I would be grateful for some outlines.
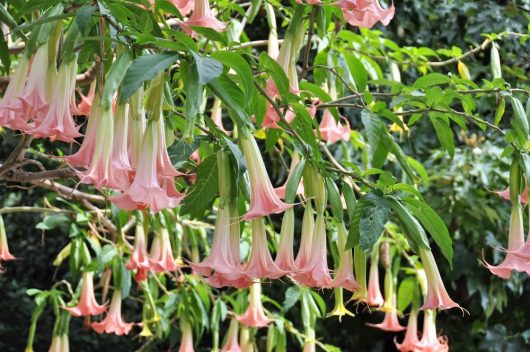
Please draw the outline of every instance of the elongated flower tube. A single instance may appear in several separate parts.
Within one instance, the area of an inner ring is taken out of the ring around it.
[[[47,90],[47,83],[54,78],[52,74],[56,69],[50,65],[48,58],[48,52],[49,42],[38,48],[31,61],[31,67],[27,76],[26,83],[22,91],[18,102],[13,104],[12,107],[16,112],[16,118],[10,122],[10,128],[16,129],[24,131],[32,127],[28,123],[34,118],[39,119],[47,113],[52,91]]]
[[[62,307],[75,317],[84,316],[97,315],[101,314],[107,310],[107,304],[99,305],[95,298],[93,282],[93,272],[83,272],[82,277],[82,285],[81,292],[78,305],[74,307]]]
[[[340,122],[337,122],[329,110],[326,109],[323,113],[322,119],[319,125],[319,129],[322,140],[326,141],[330,143],[335,143],[342,139],[346,142],[348,141],[350,137],[351,129],[348,121],[344,118],[344,124]]]
[[[178,352],[194,352],[193,335],[192,327],[191,326],[187,319],[183,318],[181,320],[181,330],[182,334],[181,341]]]
[[[367,287],[366,272],[367,260],[365,251],[359,246],[361,245],[356,245],[353,250],[354,252],[354,264],[355,276],[357,281],[359,285],[359,289],[355,291],[351,299],[363,302],[367,302]]]
[[[418,337],[417,318],[418,312],[415,308],[410,312],[409,316],[406,333],[404,339],[401,343],[397,343],[396,339],[394,337],[394,343],[397,349],[401,352],[411,352],[421,351],[420,341]]]
[[[151,267],[147,253],[147,243],[143,226],[142,222],[139,221],[136,226],[135,231],[135,239],[133,251],[126,265],[127,270],[136,270],[135,279],[139,282],[145,280],[149,271]]]
[[[162,226],[156,233],[155,241],[156,240],[157,246],[155,252],[150,256],[149,261],[151,269],[156,272],[171,272],[177,270],[177,266],[174,258],[170,240],[169,235],[168,229]],[[155,244],[154,240],[152,246],[154,246]]]
[[[350,291],[354,291],[360,288],[360,286],[355,279],[353,271],[353,258],[351,249],[345,249],[348,235],[348,232],[343,222],[339,222],[337,226],[338,226],[338,237],[339,259],[340,263],[338,269],[335,274],[335,276],[329,287],[341,287]]]
[[[7,237],[6,233],[5,226],[2,216],[0,214],[0,265],[2,261],[8,261],[16,259],[10,252],[8,246]]]
[[[129,125],[129,104],[118,104],[115,110],[114,119],[114,124],[113,128],[114,132],[112,148],[111,165],[112,179],[119,184],[119,189],[125,190],[130,186],[131,180],[132,167],[129,160],[128,149],[127,145],[128,141]]]
[[[338,5],[342,7],[342,11],[345,19],[350,25],[366,28],[372,28],[377,22],[381,22],[386,27],[395,15],[395,9],[393,4],[387,9],[382,8],[378,0],[363,0],[359,1],[345,0],[341,0]]]
[[[86,131],[81,145],[79,149],[75,154],[64,157],[64,160],[70,165],[75,168],[88,168],[92,161],[96,144],[98,130],[100,124],[101,116],[103,113],[103,108],[101,104],[99,95],[96,95],[95,97],[89,113]]]
[[[251,340],[250,334],[250,330],[249,328],[245,326],[241,326],[240,333],[240,345],[242,352],[254,352],[254,346]]]
[[[0,126],[11,127],[11,123],[17,118],[17,112],[12,109],[19,103],[18,97],[22,94],[26,82],[26,78],[29,71],[30,63],[29,59],[25,55],[21,55],[19,59],[18,64],[12,76],[0,102]]]
[[[316,339],[315,332],[313,327],[307,327],[305,333],[305,339],[304,341],[303,352],[315,352],[316,350]]]
[[[53,335],[51,344],[49,348],[48,352],[69,352],[69,339],[67,334],[63,334],[59,335]]]
[[[281,213],[292,206],[281,201],[274,191],[274,189],[268,176],[264,162],[255,139],[247,128],[243,127],[240,131],[240,144],[247,164],[250,180],[251,195],[250,208],[243,218],[245,220],[249,220],[264,216],[271,214]]]
[[[244,314],[236,317],[237,320],[243,325],[250,327],[264,327],[268,325],[271,321],[265,314],[263,308],[261,298],[261,284],[258,282],[256,282],[251,285],[249,295],[249,304]]]
[[[278,252],[276,256],[275,261],[276,265],[283,271],[292,273],[296,271],[297,267],[295,262],[293,250],[294,234],[294,210],[291,208],[285,211],[282,221],[280,236],[280,240]]]
[[[54,90],[53,95],[49,103],[49,107],[45,115],[40,119],[35,122],[35,127],[27,130],[27,133],[32,135],[37,138],[48,138],[52,141],[58,140],[66,142],[73,142],[75,138],[82,136],[78,131],[78,127],[76,126],[72,115],[71,106],[71,98],[74,93],[76,81],[77,65],[76,59],[66,63],[62,63],[59,69],[57,76],[58,88]]]
[[[326,227],[324,215],[320,212],[317,212],[312,245],[311,244],[312,252],[308,264],[299,270],[305,274],[305,278],[301,279],[300,283],[306,286],[311,287],[324,288],[330,286],[332,282],[327,263]]]
[[[278,267],[273,260],[268,247],[267,238],[264,220],[262,217],[251,221],[252,235],[252,241],[251,252],[247,263],[244,265],[243,272],[249,279],[262,278],[276,279],[287,274],[287,273]]]
[[[209,1],[207,0],[195,0],[194,4],[194,8],[191,16],[186,22],[181,22],[181,26],[184,31],[189,34],[195,35],[195,33],[191,27],[201,27],[210,28],[216,31],[222,31],[226,29],[227,25],[217,19],[210,8]]]
[[[76,172],[82,182],[88,184],[93,184],[96,188],[107,187],[115,189],[121,189],[121,187],[126,187],[129,182],[128,176],[122,177],[122,182],[127,182],[124,184],[120,183],[115,177],[114,170],[118,174],[124,170],[114,169],[112,162],[114,131],[114,121],[110,107],[100,109],[102,111],[96,131],[92,138],[96,138],[96,142],[94,142],[94,149],[90,164],[86,170]]]
[[[242,350],[239,344],[238,336],[239,332],[239,323],[237,319],[232,319],[230,323],[229,327],[225,341],[225,343],[222,348],[221,352],[241,352]]]
[[[165,127],[164,120],[161,115],[157,122],[157,140],[158,140],[156,153],[157,157],[157,169],[158,175],[169,177],[180,176],[185,175],[174,168],[170,160],[167,148],[165,132]]]
[[[228,132],[224,127],[222,119],[222,111],[221,100],[217,98],[215,98],[213,105],[211,109],[211,115],[210,115],[212,120],[219,129],[226,134],[229,134],[229,130]]]
[[[380,289],[378,264],[379,260],[379,248],[375,245],[373,251],[372,249],[370,268],[368,286],[367,298],[366,302],[369,306],[378,307],[382,306],[385,302],[382,294]]]
[[[127,335],[133,327],[134,323],[125,323],[122,318],[121,313],[122,298],[120,290],[115,290],[112,297],[109,310],[106,316],[102,321],[98,322],[93,322],[91,326],[97,333],[101,334],[105,333],[109,334],[113,333],[117,335]]]
[[[423,330],[422,337],[419,343],[419,351],[440,352],[447,352],[449,349],[446,337],[438,337],[437,335],[435,317],[435,312],[431,310],[424,311],[424,315]]]
[[[299,249],[295,260],[295,264],[297,268],[305,268],[308,264],[310,260],[311,256],[311,251],[313,239],[314,227],[314,218],[312,204],[310,200],[306,202],[306,206],[304,212],[302,223],[301,236]],[[298,281],[301,281],[305,279],[306,275],[303,271],[302,273],[296,273],[292,276]]]
[[[146,128],[142,143],[142,150],[135,177],[133,183],[126,191],[119,195],[111,197],[111,201],[117,206],[125,210],[146,209],[148,207],[151,213],[155,213],[167,208],[174,208],[179,204],[183,196],[174,190],[174,183],[170,189],[172,179],[167,180],[164,189],[159,181],[157,163],[159,159],[157,153],[157,149],[159,146],[159,138],[161,138],[158,132],[158,121],[154,120],[150,120]],[[171,194],[168,190],[172,190]]]
[[[366,325],[380,329],[386,331],[396,332],[405,330],[405,327],[401,326],[398,319],[397,314],[397,309],[395,309],[397,298],[395,292],[392,296],[392,304],[394,309],[385,312],[384,321],[378,324],[366,324]]]
[[[142,149],[142,141],[146,126],[145,112],[143,99],[144,95],[143,89],[141,86],[134,95],[132,95],[130,99],[129,109],[130,117],[130,124],[128,138],[128,150],[129,160],[132,168],[136,170]]]
[[[426,249],[420,246],[419,253],[427,278],[427,285],[428,283],[427,294],[424,304],[420,309],[424,310],[427,309],[442,309],[459,308],[461,307],[450,298],[446,290],[437,267],[434,257],[430,249]]]

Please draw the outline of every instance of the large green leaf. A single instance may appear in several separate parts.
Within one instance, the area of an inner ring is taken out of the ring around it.
[[[431,73],[426,75],[419,78],[414,82],[413,87],[419,89],[426,88],[431,86],[450,83],[451,79],[447,76],[443,74],[439,73]]]
[[[449,117],[443,114],[437,113],[430,113],[431,121],[435,130],[437,136],[442,146],[449,154],[452,158],[454,155],[454,140],[452,131],[450,126]]]
[[[203,85],[207,84],[216,78],[220,76],[223,71],[223,65],[217,60],[210,58],[201,56],[192,51],[192,54],[194,58],[197,69],[198,75],[199,84]]]
[[[362,62],[358,59],[352,54],[345,53],[344,55],[349,71],[353,78],[358,91],[362,93],[366,90],[368,78],[368,74]]]
[[[184,203],[181,209],[182,214],[189,214],[193,217],[197,218],[201,216],[215,198],[218,192],[218,177],[217,158],[215,154],[212,154],[199,165],[197,172],[197,178],[195,184],[192,186],[184,200]]]
[[[241,82],[242,90],[245,94],[248,102],[253,94],[254,86],[254,80],[252,70],[246,60],[239,54],[234,52],[224,51],[217,51],[212,54],[212,57],[230,68],[236,72]]]
[[[388,201],[380,191],[374,190],[362,196],[356,206],[354,211],[346,248],[352,248],[358,244],[365,250],[371,249],[382,233],[385,225],[390,217],[390,205]]]
[[[411,212],[422,224],[432,237],[451,266],[452,266],[453,256],[452,240],[445,224],[438,214],[427,204],[414,198],[407,197],[402,200],[407,204],[407,207]]]
[[[178,54],[170,52],[166,53],[150,54],[141,56],[134,60],[128,69],[122,84],[120,91],[120,101],[124,102],[137,91],[138,88],[147,80],[153,79],[157,73],[171,66],[178,58]]]

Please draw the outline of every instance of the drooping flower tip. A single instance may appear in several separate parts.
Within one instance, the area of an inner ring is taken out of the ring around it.
[[[113,333],[117,335],[127,335],[133,327],[134,323],[125,323],[122,318],[121,313],[121,301],[122,299],[120,291],[116,290],[113,295],[111,302],[109,311],[106,316],[102,321],[98,322],[93,322],[91,326],[97,333],[101,334],[106,333],[108,334]]]
[[[196,35],[191,27],[197,27],[210,28],[216,31],[221,31],[226,30],[227,24],[220,21],[216,18],[212,11],[208,0],[195,0],[194,4],[194,8],[191,17],[187,20],[181,23],[182,28],[185,32],[194,36]]]
[[[259,282],[253,284],[250,289],[249,298],[249,304],[244,314],[236,317],[237,320],[242,324],[248,327],[264,327],[268,325],[271,321],[265,314],[262,304],[261,297],[261,286]]]
[[[380,21],[384,26],[388,25],[394,16],[395,12],[395,8],[393,2],[389,8],[385,9],[382,7],[378,0],[339,0],[338,5],[342,10],[345,20],[351,25],[366,28],[371,28]]]

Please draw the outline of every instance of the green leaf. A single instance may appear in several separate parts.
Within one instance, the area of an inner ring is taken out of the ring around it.
[[[192,51],[193,56],[196,64],[198,74],[199,84],[204,85],[208,84],[210,82],[221,75],[223,71],[223,65],[217,60],[210,58],[206,57],[202,57],[196,53]]]
[[[363,110],[361,114],[362,122],[366,129],[366,133],[370,150],[372,167],[379,168],[384,164],[388,155],[389,151],[388,143],[384,143],[385,140],[388,140],[386,126],[375,116],[366,110]]]
[[[238,178],[244,175],[245,172],[247,168],[246,160],[241,150],[238,145],[233,143],[228,137],[223,135],[223,137],[225,141],[231,152],[233,158],[236,163],[237,171],[237,176]]]
[[[448,116],[442,114],[436,113],[430,113],[431,121],[435,130],[437,136],[443,148],[448,152],[451,157],[454,157],[454,143],[453,134],[451,129],[449,120]]]
[[[199,146],[202,140],[206,140],[206,136],[202,135],[196,136],[191,144],[189,144],[185,141],[183,139],[179,139],[168,148],[168,152],[170,159],[171,163],[176,167],[177,167],[182,163],[188,160],[191,155]]]
[[[217,159],[216,154],[212,154],[201,163],[198,168],[196,181],[184,199],[184,203],[181,209],[182,214],[189,214],[193,217],[197,218],[201,216],[203,212],[207,209],[215,198],[218,192],[218,176]]]
[[[297,190],[300,183],[305,166],[305,159],[301,159],[297,165],[296,165],[287,182],[285,194],[285,198],[284,199],[286,203],[293,203],[295,199]]]
[[[106,109],[110,108],[112,104],[113,98],[119,87],[131,62],[131,58],[127,52],[124,52],[114,61],[108,72],[105,80],[105,84],[103,93],[102,98],[102,104]]]
[[[402,281],[399,286],[398,291],[397,305],[397,309],[402,312],[406,310],[407,308],[412,302],[414,295],[414,291],[417,284],[415,279],[413,277],[409,276]]]
[[[84,36],[87,34],[89,27],[89,22],[91,19],[96,9],[96,7],[94,6],[84,5],[77,10],[75,20],[81,34]]]
[[[501,98],[500,102],[496,110],[495,115],[494,122],[495,126],[498,126],[504,115],[506,104],[506,100],[503,98]]]
[[[419,89],[430,87],[436,85],[447,84],[451,82],[451,79],[447,76],[440,73],[431,73],[421,77],[414,82],[413,87]]]
[[[253,94],[254,86],[254,82],[253,73],[251,68],[245,59],[239,54],[234,52],[226,51],[217,51],[212,54],[212,57],[230,68],[236,72],[241,82],[243,92],[248,102]]]
[[[388,202],[379,191],[373,191],[363,196],[368,203],[367,203],[362,212],[359,224],[359,243],[362,249],[367,250],[372,248],[375,243],[379,238],[384,230],[384,226],[390,217],[390,205]]]
[[[133,61],[129,67],[123,80],[123,83],[120,90],[120,102],[124,102],[136,92],[145,81],[153,79],[157,73],[169,67],[178,59],[178,55],[174,53],[160,53],[156,54],[150,54],[139,57]]]
[[[448,261],[452,268],[453,254],[452,241],[447,228],[444,222],[436,212],[427,204],[414,198],[407,197],[402,200],[408,205],[407,207],[411,212],[422,224],[432,237],[438,246],[439,246],[442,253]]]
[[[276,86],[281,97],[284,98],[288,96],[290,89],[289,81],[283,69],[275,60],[268,56],[266,52],[262,52],[260,56],[259,55],[260,70],[266,72],[270,74]]]
[[[284,313],[288,312],[298,301],[300,298],[300,290],[298,286],[289,286],[285,292],[285,298],[283,302],[282,309]]]
[[[362,93],[366,90],[368,78],[368,74],[362,62],[353,55],[351,54],[343,54],[347,64],[349,70],[353,78],[358,91]]]
[[[63,214],[50,214],[52,215],[47,215],[43,220],[36,225],[36,228],[42,230],[51,230],[64,223],[68,223],[70,222],[70,218]]]
[[[342,191],[346,204],[347,208],[348,218],[350,222],[352,221],[357,201],[356,199],[352,188],[348,183],[344,182],[342,186]]]
[[[0,21],[6,24],[12,29],[14,29],[16,26],[17,28],[17,23],[15,19],[12,17],[4,6],[0,6]]]
[[[235,120],[234,122],[238,125],[249,125],[251,122],[250,117],[244,108],[245,104],[245,98],[243,93],[236,84],[225,75],[224,74],[209,83],[208,86],[214,93],[229,109],[230,116]]]
[[[418,250],[420,246],[424,248],[430,249],[430,246],[424,230],[418,222],[402,204],[398,200],[391,196],[387,198],[392,208],[396,214],[402,225],[405,234],[412,248],[416,251]]]
[[[202,35],[208,39],[214,42],[219,42],[226,46],[228,42],[225,36],[222,32],[215,31],[214,29],[205,27],[190,26],[190,28],[194,30],[193,31],[198,33]]]

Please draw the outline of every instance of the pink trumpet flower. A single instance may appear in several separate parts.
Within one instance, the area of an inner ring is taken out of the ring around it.
[[[92,323],[92,327],[97,333],[101,334],[106,333],[108,334],[113,333],[117,335],[127,335],[130,331],[134,324],[132,323],[125,323],[122,318],[121,313],[122,298],[120,290],[115,290],[112,297],[110,307],[108,312],[105,318],[100,322],[96,322]]]
[[[147,253],[147,245],[143,225],[140,221],[136,226],[135,233],[135,241],[133,251],[126,265],[127,270],[137,270],[135,277],[136,281],[140,282],[147,278],[147,274],[151,267]]]
[[[332,280],[329,271],[327,263],[326,225],[323,213],[317,212],[314,229],[313,240],[311,247],[312,251],[309,261],[305,267],[301,267],[300,271],[305,274],[300,281],[300,283],[306,286],[311,287],[323,288],[328,287],[332,284]]]
[[[382,306],[384,303],[384,299],[380,289],[379,277],[378,260],[378,255],[372,255],[370,267],[369,277],[368,284],[367,298],[366,302],[369,306],[378,307]],[[377,251],[378,249],[373,250]]]
[[[84,95],[80,92],[78,92],[80,97],[80,102],[77,107],[77,112],[81,115],[89,116],[95,95],[96,81],[94,80],[91,84],[89,88],[89,90],[86,96]]]
[[[78,127],[76,126],[72,115],[71,106],[71,98],[74,93],[76,81],[77,65],[76,59],[66,63],[62,63],[57,74],[57,79],[58,85],[57,89],[53,91],[53,95],[46,113],[42,118],[35,121],[35,127],[27,130],[27,133],[32,135],[37,138],[48,138],[52,141],[59,140],[69,143],[74,141],[74,138],[82,136],[78,131]]]
[[[8,261],[16,259],[10,252],[8,246],[7,237],[4,222],[2,217],[0,214],[0,263],[1,265],[1,261]]]
[[[510,200],[510,188],[509,187],[504,190],[505,191],[494,192],[501,197],[506,200]],[[528,204],[528,186],[526,186],[522,193],[521,198],[520,200],[521,204]]]
[[[239,259],[239,254],[237,259],[232,251],[235,245],[230,242],[237,239],[231,237],[230,211],[228,205],[223,208],[219,208],[217,215],[213,237],[212,247],[210,253],[202,262],[197,264],[191,263],[190,265],[195,272],[202,276],[211,276],[213,271],[223,274],[227,280],[228,279],[236,280],[239,275],[239,268],[240,264]],[[239,238],[237,238],[238,242],[237,245],[239,245]]]
[[[344,124],[337,122],[329,110],[325,110],[323,113],[323,116],[319,126],[319,130],[322,138],[322,140],[326,141],[330,143],[335,143],[340,140],[349,141],[351,131],[348,120],[344,119]]]
[[[0,126],[11,127],[11,123],[17,118],[18,113],[11,108],[19,103],[18,98],[23,92],[30,65],[30,61],[25,55],[21,55],[17,66],[13,73],[2,99],[0,102]]]
[[[239,344],[238,338],[239,328],[239,323],[236,319],[232,319],[228,330],[225,343],[222,348],[221,352],[242,352],[242,350]]]
[[[96,96],[90,110],[85,136],[80,147],[76,153],[72,155],[64,157],[65,161],[72,167],[89,168],[92,161],[96,144],[101,117],[103,113],[103,109],[100,103],[100,97]]]
[[[249,211],[243,217],[244,220],[249,220],[271,214],[281,213],[292,206],[281,201],[275,192],[267,173],[265,165],[257,144],[254,138],[246,128],[242,128],[240,132],[240,144],[247,163],[250,180],[251,196]]]
[[[178,352],[194,352],[192,327],[186,319],[181,319],[181,329],[182,333],[181,342]]]
[[[377,22],[381,22],[384,26],[388,25],[394,16],[395,12],[394,3],[387,9],[382,8],[378,0],[363,0],[359,1],[345,0],[341,0],[338,5],[342,7],[342,11],[345,19],[350,25],[366,28],[372,28]]]
[[[101,314],[107,310],[107,304],[99,305],[95,298],[93,282],[93,272],[84,272],[82,275],[82,287],[78,305],[74,307],[62,307],[75,317],[84,316],[97,315]]]
[[[377,328],[385,331],[396,332],[405,330],[405,327],[401,326],[399,322],[397,314],[397,309],[395,308],[396,300],[397,302],[396,294],[392,294],[392,304],[393,308],[385,312],[385,316],[383,322],[376,324],[366,324],[369,326]]]
[[[132,168],[130,164],[127,145],[129,129],[129,104],[118,104],[115,110],[114,121],[114,131],[111,160],[111,172],[114,180],[118,185],[121,190],[127,189],[130,185],[131,179]]]
[[[250,288],[249,297],[249,304],[246,311],[243,315],[237,316],[236,319],[242,324],[248,327],[264,327],[268,325],[271,321],[265,314],[263,308],[261,298],[261,284],[258,282],[254,282]]]
[[[157,169],[158,175],[170,177],[176,177],[186,175],[176,170],[172,163],[171,163],[167,149],[164,120],[162,116],[158,119],[157,128],[157,134],[158,140],[156,152],[157,158]]]
[[[427,309],[442,309],[459,308],[461,307],[449,297],[442,280],[431,250],[420,247],[419,252],[422,263],[424,267],[427,278],[427,295],[424,304],[420,309],[424,310]]]
[[[295,264],[297,268],[305,268],[309,263],[311,256],[311,251],[313,239],[314,227],[314,220],[313,209],[310,201],[308,201],[305,208],[302,223],[301,236],[299,249],[295,260]],[[296,273],[292,276],[299,282],[307,280],[307,275],[303,272],[299,272],[301,273]]]
[[[288,180],[291,176],[294,171],[294,170],[300,161],[300,159],[299,154],[295,151],[292,156],[291,164],[289,169],[289,173],[287,179],[284,184],[280,187],[275,188],[275,192],[280,199],[285,199],[285,194]],[[304,191],[303,182],[300,182],[300,183],[297,188],[296,194],[303,195]]]
[[[226,134],[230,133],[224,128],[222,118],[222,113],[221,100],[216,98],[214,101],[211,111],[211,118],[212,120],[219,129]]]
[[[338,225],[338,243],[340,263],[337,271],[333,280],[328,287],[334,287],[332,288],[341,287],[350,291],[354,291],[359,290],[360,286],[355,279],[353,271],[353,257],[351,249],[345,249],[347,239],[348,235],[348,232],[343,222],[339,222]]]
[[[419,343],[419,347],[418,351],[439,352],[447,352],[449,349],[446,337],[438,337],[437,335],[435,317],[434,311],[426,310],[424,314],[423,330],[422,337]]]
[[[97,138],[94,144],[94,149],[90,164],[85,171],[75,171],[79,177],[81,182],[88,184],[93,184],[96,188],[107,187],[115,189],[121,189],[121,187],[126,187],[129,182],[127,175],[122,175],[125,170],[115,169],[112,160],[113,148],[108,146],[113,146],[114,132],[114,121],[110,107],[106,108],[103,107],[96,131],[97,132],[90,137]],[[122,173],[121,179],[117,180],[114,176]],[[117,136],[121,133],[118,131]],[[119,146],[114,145],[117,149]]]
[[[273,260],[268,247],[266,231],[263,217],[251,220],[252,232],[252,243],[250,255],[247,263],[246,263],[242,272],[250,279],[259,278],[264,278],[275,279],[288,274],[278,267]]]
[[[524,238],[524,230],[523,225],[522,210],[520,204],[513,204],[511,212],[508,243],[508,251],[505,258],[501,264],[493,266],[484,261],[484,265],[494,274],[504,279],[509,279],[511,275],[511,270],[526,271],[528,267],[520,255],[516,255],[516,253],[525,247]]]
[[[401,343],[397,343],[396,339],[394,337],[394,343],[397,349],[401,352],[414,352],[421,351],[420,346],[420,341],[418,338],[417,319],[418,311],[413,309],[410,313],[406,333],[404,339]]]
[[[164,175],[163,172],[169,172],[163,170],[163,156],[156,152],[161,144],[161,138],[158,127],[159,122],[151,120],[147,125],[145,134],[143,138],[141,155],[134,180],[130,187],[123,193],[119,195],[111,197],[111,201],[118,207],[127,210],[144,209],[149,208],[152,214],[167,208],[174,208],[179,204],[183,197],[183,195],[177,192],[171,178],[162,181],[162,185],[157,175]]]
[[[11,121],[10,128],[24,131],[33,127],[28,123],[34,118],[39,119],[47,113],[50,101],[50,96],[53,91],[48,89],[48,83],[53,81],[53,74],[56,74],[56,69],[50,65],[48,58],[48,52],[49,42],[38,48],[31,61],[31,67],[27,76],[26,83],[17,102],[12,107],[16,113],[16,119]]]
[[[201,27],[210,28],[216,31],[222,31],[226,29],[227,25],[217,19],[210,8],[209,1],[207,0],[195,0],[193,12],[190,18],[186,21],[181,23],[182,28],[187,34],[195,35],[195,32],[189,27]]]
[[[151,254],[149,260],[151,269],[156,272],[171,272],[177,270],[177,266],[174,258],[168,231],[166,228],[162,227],[157,232],[154,240],[153,241]]]
[[[275,259],[275,264],[283,271],[292,273],[296,271],[297,267],[295,262],[293,250],[294,234],[294,211],[292,208],[287,210],[284,214],[282,221],[279,247],[277,255]]]

